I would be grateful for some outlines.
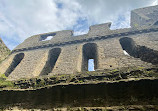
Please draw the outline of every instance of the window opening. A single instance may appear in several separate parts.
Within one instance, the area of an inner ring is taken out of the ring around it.
[[[94,59],[89,59],[88,62],[88,71],[95,71],[94,68]]]
[[[132,38],[125,37],[120,39],[120,43],[122,47],[123,50],[127,52],[126,54],[127,54],[136,58],[139,58],[143,61],[151,63],[155,65],[158,64],[158,57],[157,59],[158,55],[158,51],[154,50],[144,46],[142,46],[135,44],[135,43]]]
[[[131,56],[125,51],[127,50],[123,50],[124,55]]]
[[[48,59],[40,75],[47,75],[52,71],[54,67],[61,52],[61,49],[59,48],[55,48],[50,50],[48,55]]]
[[[41,41],[46,41],[50,40],[55,36],[47,36],[46,39],[45,39]]]
[[[15,69],[20,63],[24,57],[24,53],[20,53],[16,55],[15,56],[11,64],[5,73],[6,76],[9,76]]]
[[[51,34],[41,35],[41,40],[39,41],[47,41],[52,39],[56,34],[57,33],[55,33]]]
[[[82,64],[82,71],[91,71],[92,70],[92,71],[96,69],[97,69],[98,60],[97,45],[94,43],[86,43],[88,44],[84,44],[82,50],[83,55]],[[91,65],[93,64],[94,65],[93,68],[90,70],[91,67],[89,66],[93,66]],[[91,64],[88,63],[93,63]]]

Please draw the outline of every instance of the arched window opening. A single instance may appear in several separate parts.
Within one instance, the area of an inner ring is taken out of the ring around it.
[[[88,62],[88,71],[95,71],[94,68],[94,59],[89,59]]]
[[[155,65],[158,64],[158,51],[156,51],[152,49],[148,48],[144,46],[142,46],[136,45],[132,38],[125,37],[120,39],[120,43],[122,47],[122,49],[126,51],[128,55],[129,54],[131,56],[136,57],[134,58],[139,58],[143,61],[151,63]]]
[[[11,64],[7,70],[6,69],[5,75],[8,77],[11,73],[11,72],[15,70],[15,69],[22,60],[24,57],[24,53],[20,53],[16,55],[15,56]]]
[[[123,50],[124,55],[131,56],[125,51],[127,50]]]
[[[52,39],[54,37],[52,36],[47,36],[46,38],[41,41],[47,41]]]
[[[82,51],[83,53],[82,67],[82,71],[91,71],[97,69],[98,62],[98,58],[97,45],[94,43],[86,43],[88,44],[84,44],[83,47]],[[89,64],[90,61],[92,64]],[[93,68],[90,70],[88,69]],[[94,67],[93,65],[94,63]]]
[[[48,59],[40,75],[47,75],[52,71],[54,67],[61,52],[61,49],[59,48],[55,48],[50,50],[48,55]]]
[[[132,55],[136,55],[134,54],[135,50],[135,46],[136,47],[134,42],[133,39],[126,37],[120,39],[120,43],[122,47],[124,53],[126,56],[128,54],[132,56]],[[126,53],[127,54],[125,54],[125,53]]]
[[[55,33],[51,34],[41,35],[41,37],[40,41],[47,41],[52,39],[56,34],[57,33]]]

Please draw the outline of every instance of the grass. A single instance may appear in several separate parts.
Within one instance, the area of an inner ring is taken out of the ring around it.
[[[8,78],[4,75],[6,74],[0,74],[0,78],[6,79]]]
[[[11,89],[14,85],[13,82],[5,80],[8,78],[4,75],[6,74],[0,74],[0,88],[9,87],[7,88],[11,87]]]
[[[15,85],[10,81],[6,81],[0,80],[0,87],[4,88],[5,87],[13,87]]]
[[[117,72],[120,70],[116,69],[111,70],[108,72],[112,73]]]

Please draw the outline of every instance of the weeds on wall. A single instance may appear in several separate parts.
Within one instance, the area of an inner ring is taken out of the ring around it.
[[[14,86],[13,82],[7,80],[7,76],[6,78],[5,74],[0,74],[0,89],[3,88],[13,88]]]

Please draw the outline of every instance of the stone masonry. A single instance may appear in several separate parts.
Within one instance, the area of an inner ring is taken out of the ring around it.
[[[0,63],[8,56],[10,52],[11,52],[8,48],[4,43],[0,37]]]
[[[112,30],[110,28],[111,23],[108,23],[91,26],[87,34],[77,36],[73,36],[73,31],[69,30],[47,33],[32,36],[25,40],[22,44],[18,45],[6,59],[1,63],[0,68],[0,73],[5,73],[9,80],[15,80],[25,78],[31,78],[45,75],[52,76],[56,74],[75,74],[78,72],[88,71],[88,59],[94,59],[94,65],[95,71],[110,70],[125,68],[129,68],[146,67],[144,68],[155,67],[158,63],[158,6],[149,7],[133,10],[131,14],[131,28]],[[45,40],[48,36],[52,36],[52,40]],[[125,51],[130,55],[125,55],[124,52]]]

